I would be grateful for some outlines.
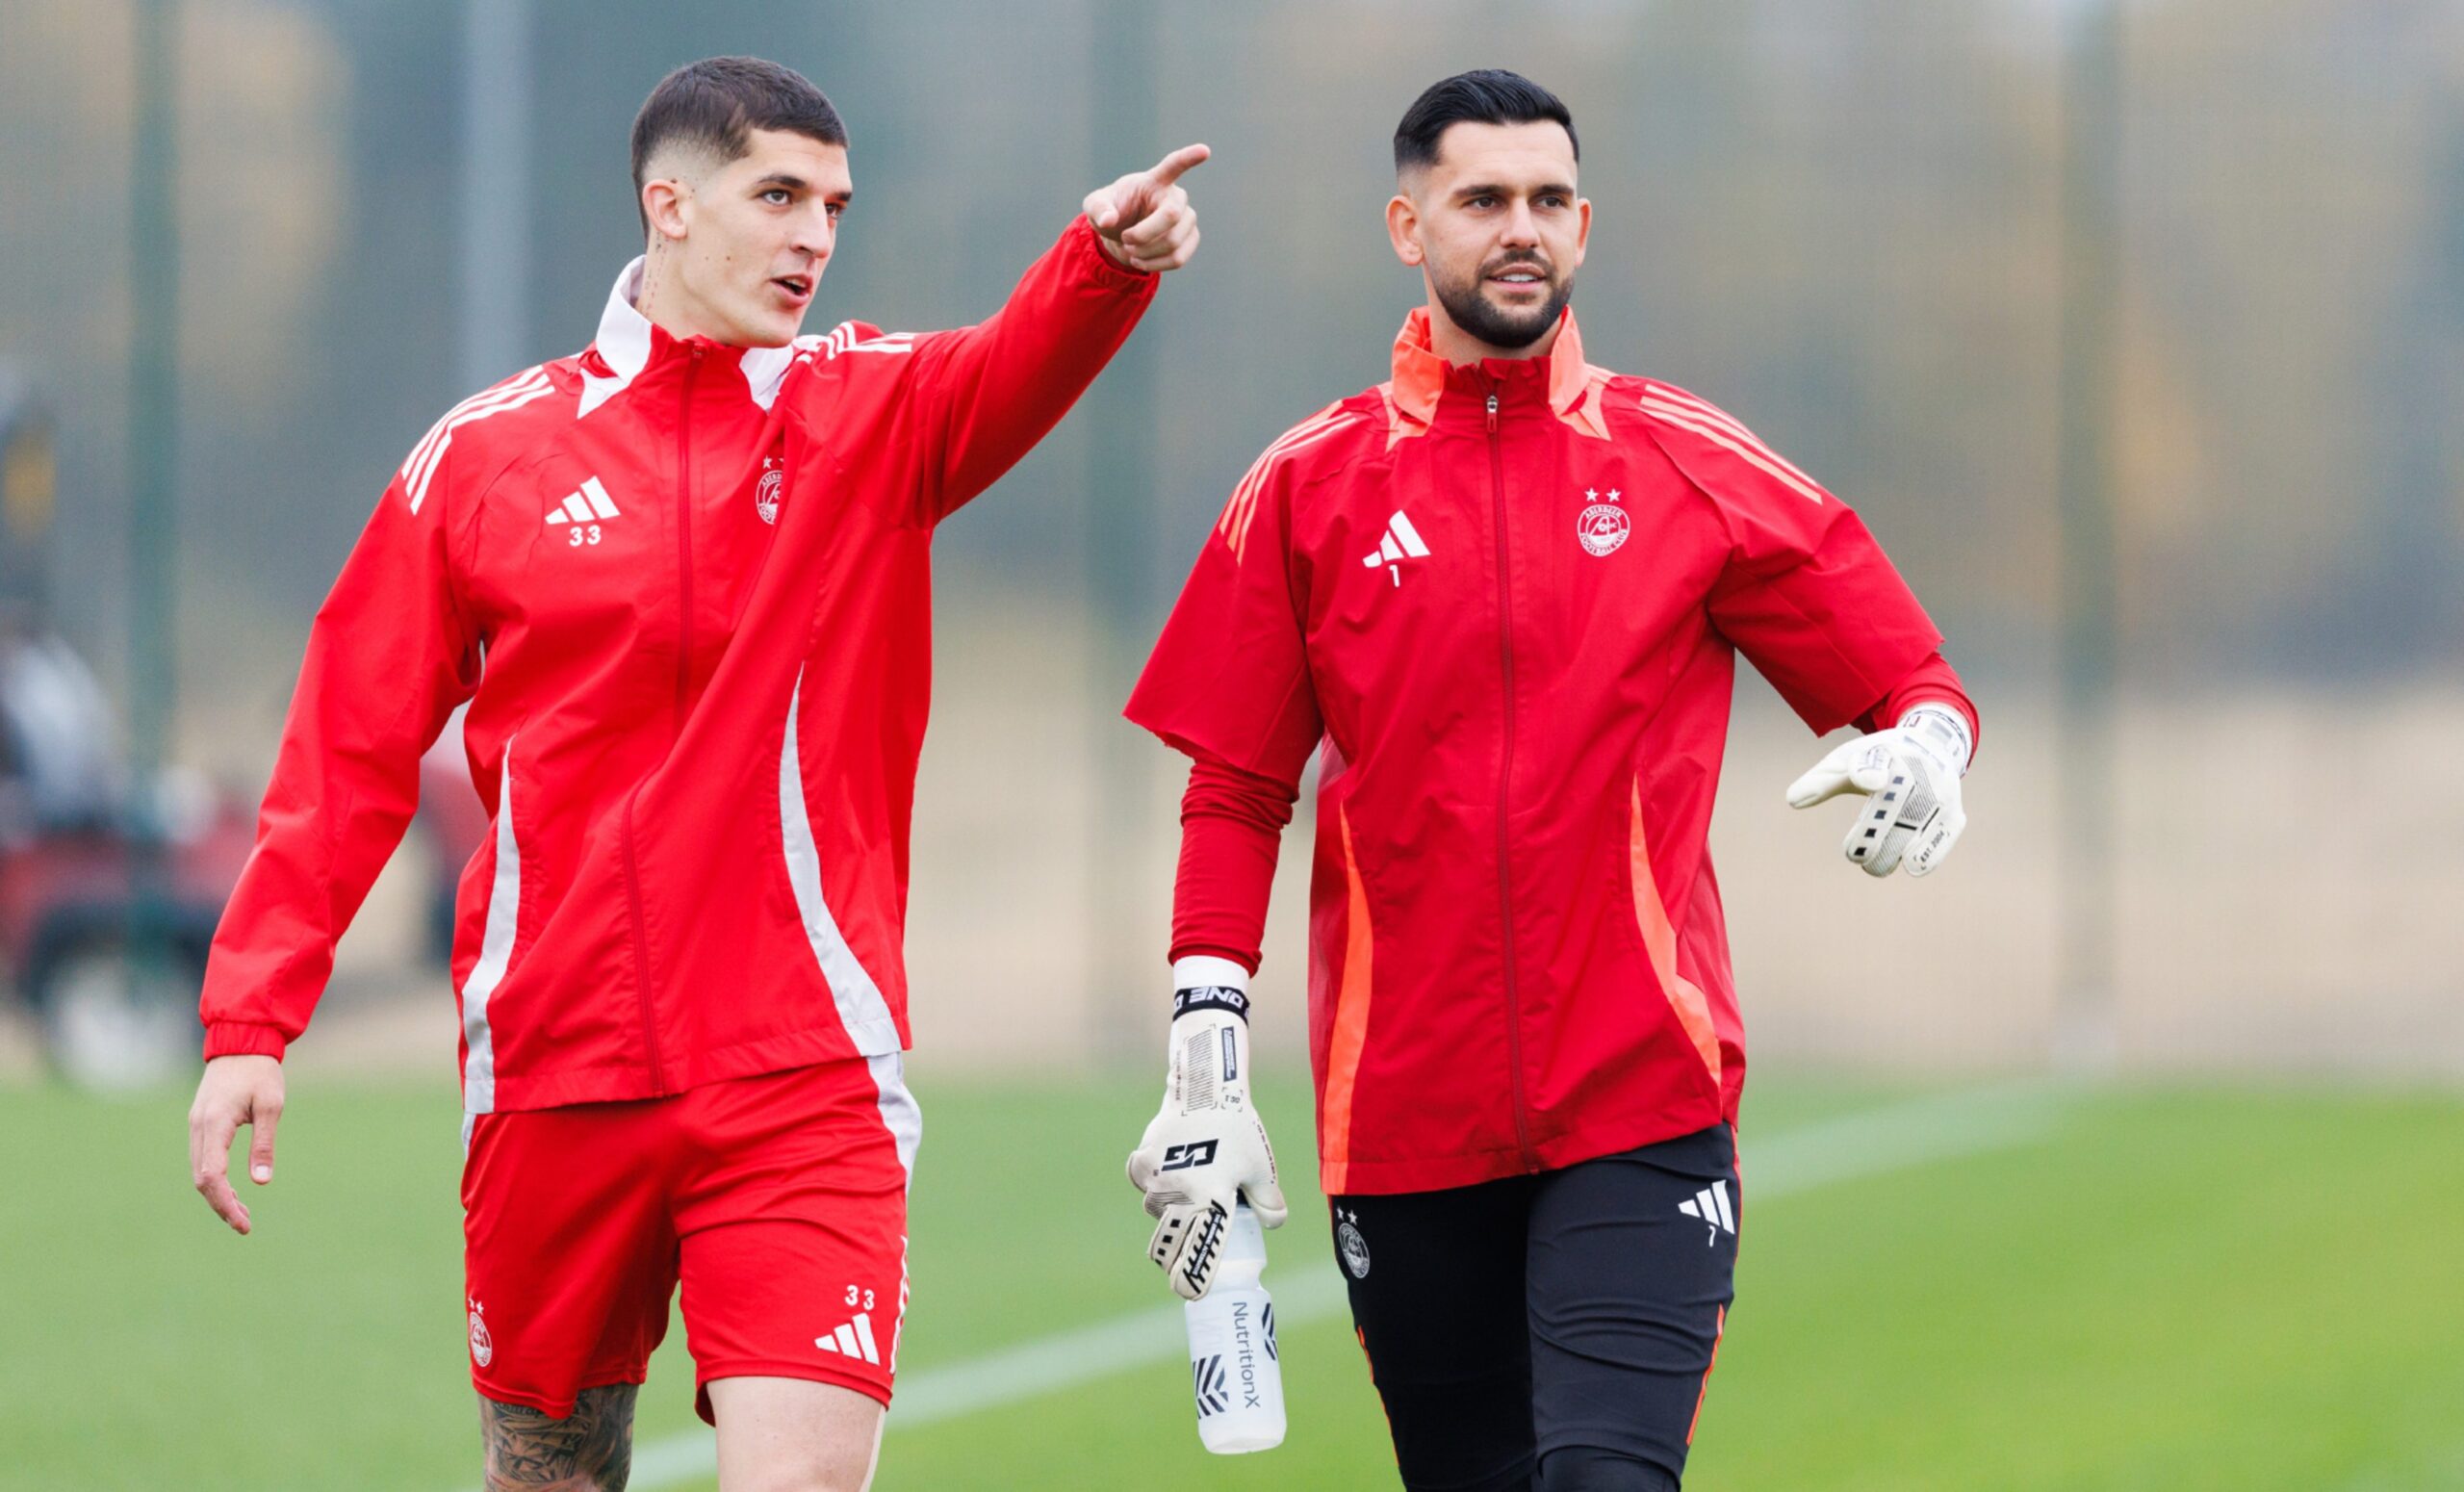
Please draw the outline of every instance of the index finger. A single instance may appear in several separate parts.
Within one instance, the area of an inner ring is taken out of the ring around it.
[[[1159,187],[1168,187],[1187,171],[1209,159],[1211,155],[1210,147],[1202,143],[1193,143],[1170,152],[1148,173]]]
[[[249,1229],[249,1215],[229,1183],[227,1172],[229,1147],[236,1136],[238,1124],[233,1117],[219,1114],[209,1116],[192,1134],[192,1181],[208,1204],[226,1223],[244,1235]]]

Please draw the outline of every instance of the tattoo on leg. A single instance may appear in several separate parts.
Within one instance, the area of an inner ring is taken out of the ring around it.
[[[636,1385],[617,1384],[581,1391],[571,1415],[560,1420],[533,1407],[480,1398],[487,1492],[622,1492],[629,1480]]]

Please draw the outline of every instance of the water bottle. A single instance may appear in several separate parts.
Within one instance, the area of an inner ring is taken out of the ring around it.
[[[1200,1438],[1207,1450],[1221,1455],[1270,1450],[1283,1442],[1286,1426],[1272,1302],[1260,1278],[1267,1260],[1262,1228],[1249,1207],[1240,1203],[1225,1233],[1224,1253],[1208,1296],[1184,1306]]]

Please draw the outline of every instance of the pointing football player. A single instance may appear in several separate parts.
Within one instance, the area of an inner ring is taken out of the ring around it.
[[[929,548],[936,525],[998,478],[1057,423],[1134,328],[1163,272],[1188,263],[1199,234],[1178,176],[1207,156],[1194,145],[1099,190],[992,318],[961,331],[892,335],[860,322],[798,336],[854,196],[847,133],[830,102],[801,75],[769,62],[726,57],[686,65],[658,84],[633,124],[631,159],[647,250],[619,275],[590,347],[520,373],[459,404],[420,440],[388,487],[313,627],[251,859],[215,939],[201,999],[208,1061],[190,1119],[194,1184],[235,1231],[252,1226],[225,1173],[236,1129],[251,1125],[250,1180],[272,1180],[285,1049],[303,1033],[340,938],[414,811],[420,756],[461,703],[472,783],[493,812],[489,838],[463,873],[452,972],[462,1018],[467,1316],[489,1487],[617,1488],[627,1481],[634,1396],[680,1283],[702,1415],[715,1424],[723,1487],[855,1488],[870,1479],[907,1299],[905,1196],[919,1130],[899,1055],[909,1040],[902,941],[910,806],[929,695]]]
[[[1862,730],[1787,790],[1799,808],[1846,793],[1861,800],[1845,855],[1868,876],[1932,873],[1955,845],[1976,719],[1925,612],[1853,511],[1729,414],[1675,385],[1593,365],[1569,308],[1590,228],[1573,117],[1555,95],[1511,72],[1450,77],[1414,102],[1393,139],[1399,189],[1385,210],[1393,249],[1426,290],[1393,345],[1391,379],[1328,406],[1271,443],[1232,495],[1128,705],[1128,716],[1192,757],[1172,931],[1174,1003],[1168,1098],[1128,1165],[1158,1222],[1149,1250],[1184,1297],[1208,1289],[1227,1209],[1242,1197],[1271,1226],[1285,1207],[1248,1087],[1245,1016],[1278,841],[1312,754],[1320,769],[1308,973],[1321,1175],[1357,1326],[1409,1488],[1677,1489],[1730,1301],[1741,1200],[1732,1132],[1745,1069],[1743,1039],[1707,838],[1740,653],[1815,731]]]

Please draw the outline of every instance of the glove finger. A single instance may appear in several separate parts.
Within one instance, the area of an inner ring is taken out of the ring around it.
[[[1184,1203],[1164,1208],[1150,1237],[1147,1251],[1150,1260],[1169,1274],[1178,1263],[1186,1247],[1191,1222],[1199,1210]]]
[[[1223,1250],[1229,1219],[1228,1209],[1220,1203],[1210,1202],[1202,1207],[1194,1205],[1186,1209],[1171,1209],[1150,1244],[1150,1255],[1165,1267],[1175,1293],[1190,1300],[1201,1299],[1210,1288]],[[1164,1241],[1168,1225],[1180,1222],[1168,1246]],[[1168,1248],[1169,1260],[1158,1256],[1159,1248]]]
[[[1886,876],[1897,865],[1900,848],[1905,842],[1905,834],[1894,829],[1898,804],[1871,794],[1855,818],[1841,846],[1844,858],[1872,876]]]
[[[1964,829],[1964,814],[1961,810],[1945,805],[1925,834],[1918,836],[1918,843],[1907,861],[1910,875],[1914,878],[1924,877],[1939,866],[1948,856]]]
[[[1242,1190],[1243,1196],[1265,1229],[1272,1229],[1281,1227],[1289,1218],[1289,1206],[1278,1183],[1272,1180],[1245,1185]]]
[[[1800,809],[1810,807],[1849,789],[1848,773],[1852,759],[1861,742],[1850,741],[1833,749],[1818,762],[1790,785],[1786,796],[1790,807]]]
[[[1884,792],[1896,778],[1904,778],[1908,772],[1906,766],[1886,752],[1876,751],[1854,764],[1849,771],[1849,785],[1853,790],[1869,795]]]
[[[1147,1147],[1142,1147],[1129,1153],[1125,1166],[1125,1171],[1130,1184],[1142,1193],[1150,1190],[1156,1177],[1159,1159],[1156,1151]]]
[[[1844,770],[1833,767],[1827,760],[1804,774],[1790,785],[1786,791],[1786,801],[1791,808],[1800,810],[1817,805],[1847,790],[1849,786],[1848,776]]]
[[[1907,847],[1914,836],[1911,830],[1904,826],[1895,826],[1887,831],[1879,842],[1879,847],[1860,864],[1866,874],[1877,879],[1887,878],[1898,869],[1903,861]]]

